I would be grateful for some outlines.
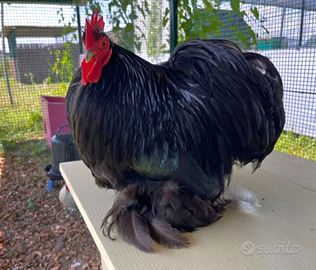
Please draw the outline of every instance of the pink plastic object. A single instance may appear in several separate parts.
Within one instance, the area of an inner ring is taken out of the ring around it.
[[[41,96],[41,100],[42,114],[44,130],[45,137],[47,141],[49,148],[51,148],[51,141],[52,137],[56,134],[59,127],[64,124],[68,124],[66,114],[66,109],[65,102],[66,104],[66,99],[62,97],[57,97]],[[62,129],[64,133],[71,133],[70,128],[66,127]]]

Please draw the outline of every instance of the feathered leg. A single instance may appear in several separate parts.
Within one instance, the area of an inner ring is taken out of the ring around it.
[[[131,185],[123,189],[119,194],[112,207],[103,221],[102,226],[105,234],[112,239],[111,234],[112,227],[115,226],[123,240],[135,246],[141,250],[147,252],[153,251],[154,241],[169,248],[177,248],[184,247],[188,244],[187,239],[181,236],[181,231],[185,231],[192,232],[195,228],[206,226],[220,219],[224,210],[224,205],[219,203],[212,203],[211,201],[203,200],[196,195],[193,195],[180,188],[177,183],[170,181],[164,183],[152,181],[152,183],[146,187],[143,186]],[[107,224],[111,217],[111,222],[107,227]]]
[[[173,227],[182,230],[190,232],[197,228],[206,226],[220,219],[224,210],[224,203],[219,203],[218,201],[214,203],[208,200],[202,200],[199,196],[189,193],[184,189],[182,189],[175,181],[167,181],[161,188],[156,190],[153,197],[152,210],[155,216],[159,219],[166,220]]]
[[[112,207],[104,219],[102,224],[104,236],[105,235],[109,236],[110,239],[114,240],[111,236],[111,231],[113,226],[116,225],[117,229],[123,240],[135,246],[141,250],[147,252],[149,252],[153,250],[154,243],[150,236],[146,207],[141,208],[136,198],[138,194],[138,189],[137,185],[131,185],[122,190],[119,194]],[[111,221],[109,225],[107,225],[108,221],[111,217]]]

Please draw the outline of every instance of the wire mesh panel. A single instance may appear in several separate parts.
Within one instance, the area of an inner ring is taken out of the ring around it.
[[[280,73],[284,84],[284,102],[286,117],[285,130],[275,149],[306,158],[316,160],[316,71],[316,42],[316,0],[307,0],[279,1],[275,0],[265,1],[256,0],[250,1],[231,1],[218,1],[213,2],[193,0],[189,1],[181,0],[179,4],[179,17],[180,21],[179,34],[180,41],[191,38],[213,38],[228,39],[238,44],[243,50],[254,51],[266,56],[272,61]]]
[[[3,20],[2,32],[4,35],[4,44],[5,48],[2,52],[0,87],[1,93],[1,138],[8,140],[16,140],[42,137],[44,129],[42,118],[41,96],[61,96],[61,82],[69,83],[69,81],[75,68],[79,67],[79,49],[78,42],[71,43],[74,34],[76,30],[76,24],[72,23],[73,27],[64,28],[64,25],[72,15],[73,9],[69,6],[47,5],[12,4],[3,4],[2,16]],[[45,116],[44,118],[50,117],[59,118],[64,117],[66,110],[59,110],[54,113],[54,116]],[[59,13],[63,8],[64,21]],[[3,62],[4,57],[6,62],[6,71],[5,73]],[[53,130],[54,134],[58,130]],[[68,42],[67,46],[64,45]]]
[[[283,80],[284,88],[284,103],[286,115],[286,122],[285,129],[287,132],[281,138],[276,149],[298,155],[309,159],[316,160],[316,140],[311,138],[316,138],[316,48],[315,40],[316,34],[316,1],[312,0],[304,1],[294,0],[283,2],[280,6],[279,1],[261,1],[261,5],[256,6],[264,27],[267,31],[260,31],[257,26],[258,37],[257,40],[260,53],[270,58],[279,71]],[[249,19],[247,22],[251,27],[255,28],[254,24]],[[244,9],[249,9],[250,4],[245,4]]]
[[[258,41],[259,49],[264,50],[261,53],[269,57],[277,67],[283,79],[284,85],[284,101],[287,118],[285,130],[292,131],[295,133],[312,137],[316,137],[316,103],[315,80],[316,73],[315,62],[316,43],[312,41],[316,38],[315,18],[316,20],[316,11],[295,8],[291,8],[291,2],[298,4],[303,1],[289,1],[289,7],[286,6],[282,7],[277,6],[261,7],[258,8],[259,12],[265,20],[265,27],[269,29],[269,33],[265,35],[259,36]],[[307,2],[311,4],[312,0]]]
[[[81,41],[81,32],[85,25],[86,17],[90,20],[92,11],[100,10],[105,22],[105,30],[112,41],[152,62],[157,63],[166,60],[169,55],[169,28],[165,20],[169,15],[164,11],[169,5],[168,1],[162,0],[157,1],[151,0],[143,2],[130,0],[132,1],[113,1],[109,2],[97,1],[74,1],[77,5],[72,5],[72,1],[38,1],[34,4],[29,4],[33,1],[15,1],[11,4],[2,4],[1,17],[3,22],[1,27],[2,31],[0,74],[0,112],[1,118],[0,131],[1,141],[4,146],[20,141],[45,138],[48,147],[51,148],[52,144],[51,140],[61,125],[67,124],[65,104],[65,97],[70,82],[74,73],[84,58],[85,49]],[[71,132],[66,127],[61,132]]]
[[[1,41],[0,88],[0,133],[2,144],[15,141],[38,138],[46,138],[48,147],[58,127],[66,123],[64,100],[70,80],[83,59],[85,52],[81,42],[81,27],[84,27],[86,18],[90,18],[93,10],[100,9],[105,21],[105,30],[112,41],[154,63],[162,62],[168,59],[170,42],[169,31],[169,1],[163,0],[153,1],[122,0],[106,1],[82,1],[76,6],[70,1],[41,1],[46,4],[29,3],[33,1],[14,1],[10,4],[2,3],[1,18],[3,22],[1,27],[4,40],[4,49]],[[282,135],[277,149],[315,160],[315,141],[309,138],[316,138],[316,111],[315,88],[316,72],[315,68],[316,32],[315,1],[307,0],[287,1],[286,5],[280,5],[278,1],[244,1],[244,5],[237,1],[193,1],[179,0],[178,4],[179,26],[179,43],[190,38],[218,38],[229,39],[235,42],[244,50],[257,50],[271,59],[281,74],[284,84],[284,99],[286,114],[286,133]]]

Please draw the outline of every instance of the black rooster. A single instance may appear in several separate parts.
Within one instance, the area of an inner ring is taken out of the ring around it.
[[[103,18],[96,13],[92,15],[91,23],[87,20],[83,39],[87,52],[81,68],[75,73],[67,94],[67,116],[72,128],[74,138],[84,162],[91,170],[98,186],[118,190],[118,197],[102,223],[106,232],[109,236],[113,225],[117,226],[118,231],[124,240],[145,251],[151,251],[155,241],[169,247],[181,247],[186,245],[186,239],[181,236],[181,231],[192,232],[195,228],[208,225],[216,221],[221,217],[226,201],[222,199],[223,192],[232,172],[232,165],[237,162],[244,164],[255,161],[255,170],[273,149],[283,129],[285,118],[282,99],[283,95],[282,81],[278,72],[274,66],[267,58],[255,53],[243,53],[237,45],[227,40],[190,40],[183,43],[175,50],[168,61],[160,65],[154,65],[113,43],[103,31],[104,25]],[[110,217],[112,222],[106,224]]]

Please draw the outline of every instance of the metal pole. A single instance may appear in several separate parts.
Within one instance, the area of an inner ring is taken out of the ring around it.
[[[137,5],[137,0],[135,1],[131,1],[132,14],[131,19],[131,23],[133,27],[131,39],[132,43],[131,46],[131,50],[134,54],[135,52],[135,44],[134,40],[135,36],[135,26],[134,22],[135,14],[135,10],[138,10],[136,9],[135,9],[134,5]]]
[[[16,40],[15,27],[13,27],[12,30],[12,37],[13,41],[12,43],[13,51],[12,53],[14,58],[15,68],[17,80],[20,84],[21,83],[20,74],[18,64],[16,49]],[[9,49],[10,51],[10,48]]]
[[[283,10],[281,22],[280,38],[280,47],[281,49],[282,39],[283,33],[284,19],[286,12],[286,8],[284,5]]]
[[[304,17],[305,1],[306,0],[303,0],[302,3],[301,18],[300,30],[299,43],[299,47],[302,46],[302,41],[303,29]]]
[[[3,3],[1,3],[1,18],[2,36],[2,43],[3,57],[4,69],[4,73],[6,80],[8,93],[10,98],[11,105],[13,105],[14,104],[11,91],[9,79],[8,74],[6,59],[5,50],[5,41],[4,24],[4,10]]]
[[[80,14],[80,12],[79,5],[76,6],[77,18],[78,30],[79,46],[80,54],[83,54],[83,46],[82,42],[81,29]]]
[[[170,53],[171,55],[174,49],[177,45],[178,41],[178,12],[177,7],[178,9],[178,4],[177,0],[170,0],[169,4],[170,4],[170,45]]]

